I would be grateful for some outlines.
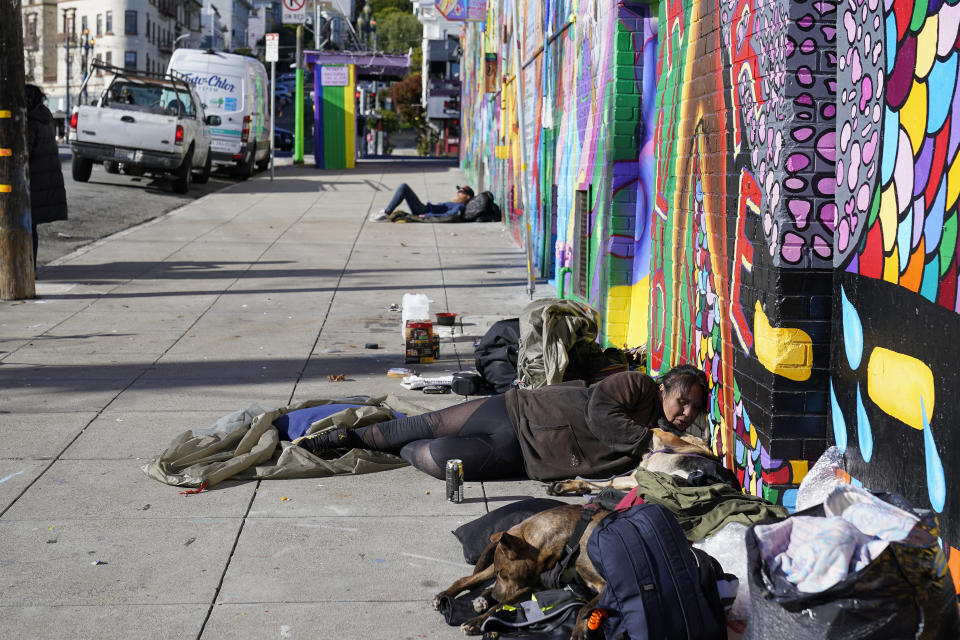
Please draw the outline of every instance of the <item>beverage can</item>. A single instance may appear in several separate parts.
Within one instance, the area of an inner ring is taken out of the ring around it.
[[[446,488],[446,499],[451,502],[460,503],[463,501],[463,464],[461,459],[451,459],[446,462],[445,474]]]

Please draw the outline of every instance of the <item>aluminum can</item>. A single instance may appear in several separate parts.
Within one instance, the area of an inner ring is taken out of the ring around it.
[[[461,503],[463,500],[463,464],[461,459],[451,459],[446,462],[445,472],[446,492],[446,498],[448,502]]]

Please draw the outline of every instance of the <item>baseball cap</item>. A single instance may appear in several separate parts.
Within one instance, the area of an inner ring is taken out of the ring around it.
[[[457,185],[457,192],[462,192],[466,194],[472,199],[475,195],[474,190],[469,186],[463,186]]]

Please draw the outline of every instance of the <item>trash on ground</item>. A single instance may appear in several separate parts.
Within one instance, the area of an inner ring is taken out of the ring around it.
[[[96,559],[91,562],[91,565],[97,566],[98,565],[105,565],[109,564],[107,562],[102,560]]]
[[[404,367],[396,367],[388,370],[387,375],[389,377],[403,377],[412,376],[416,375],[416,371],[412,369]]]
[[[401,386],[409,390],[421,389],[427,386],[451,386],[453,379],[453,374],[430,377],[424,377],[415,375],[404,377],[401,382]]]
[[[329,381],[344,381],[345,379],[345,374],[341,373],[339,374],[329,374],[327,377]]]
[[[377,343],[365,343],[364,348],[374,350],[379,348],[379,344]]]

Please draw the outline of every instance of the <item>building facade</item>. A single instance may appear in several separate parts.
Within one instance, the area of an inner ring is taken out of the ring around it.
[[[175,47],[199,44],[201,3],[197,0],[72,0],[56,2],[49,0],[25,0],[22,7],[24,26],[24,57],[27,82],[40,86],[48,96],[48,107],[62,119],[67,107],[67,88],[70,87],[70,105],[75,104],[87,69],[94,60],[131,70],[163,72]],[[99,95],[108,76],[95,72],[88,83],[84,99],[90,100]]]
[[[248,0],[203,0],[204,15],[210,15],[211,10],[218,17],[223,28],[224,26],[222,47],[213,47],[211,48],[233,51],[234,49],[247,46],[250,13],[253,9],[253,4]],[[211,25],[216,21],[211,20]]]
[[[545,4],[490,0],[485,23],[466,23],[462,39],[464,120],[462,167],[503,202],[507,228],[519,244],[528,223],[535,274],[549,278],[563,297],[580,300],[602,312],[602,341],[617,346],[646,344],[653,374],[687,361],[706,371],[712,391],[706,417],[713,448],[737,474],[746,490],[792,508],[797,486],[826,445],[842,450],[848,479],[873,488],[892,490],[937,513],[953,576],[960,576],[960,473],[951,463],[960,451],[960,430],[953,419],[960,410],[960,266],[958,260],[960,173],[954,172],[960,139],[951,117],[960,106],[960,26],[956,4],[788,0],[563,1]]]
[[[436,146],[432,151],[438,155],[457,155],[460,147],[461,93],[460,64],[461,48],[460,43],[461,23],[447,20],[437,9],[434,3],[421,0],[413,3],[415,14],[423,26],[422,56],[422,104],[426,114],[427,122],[437,139]]]

